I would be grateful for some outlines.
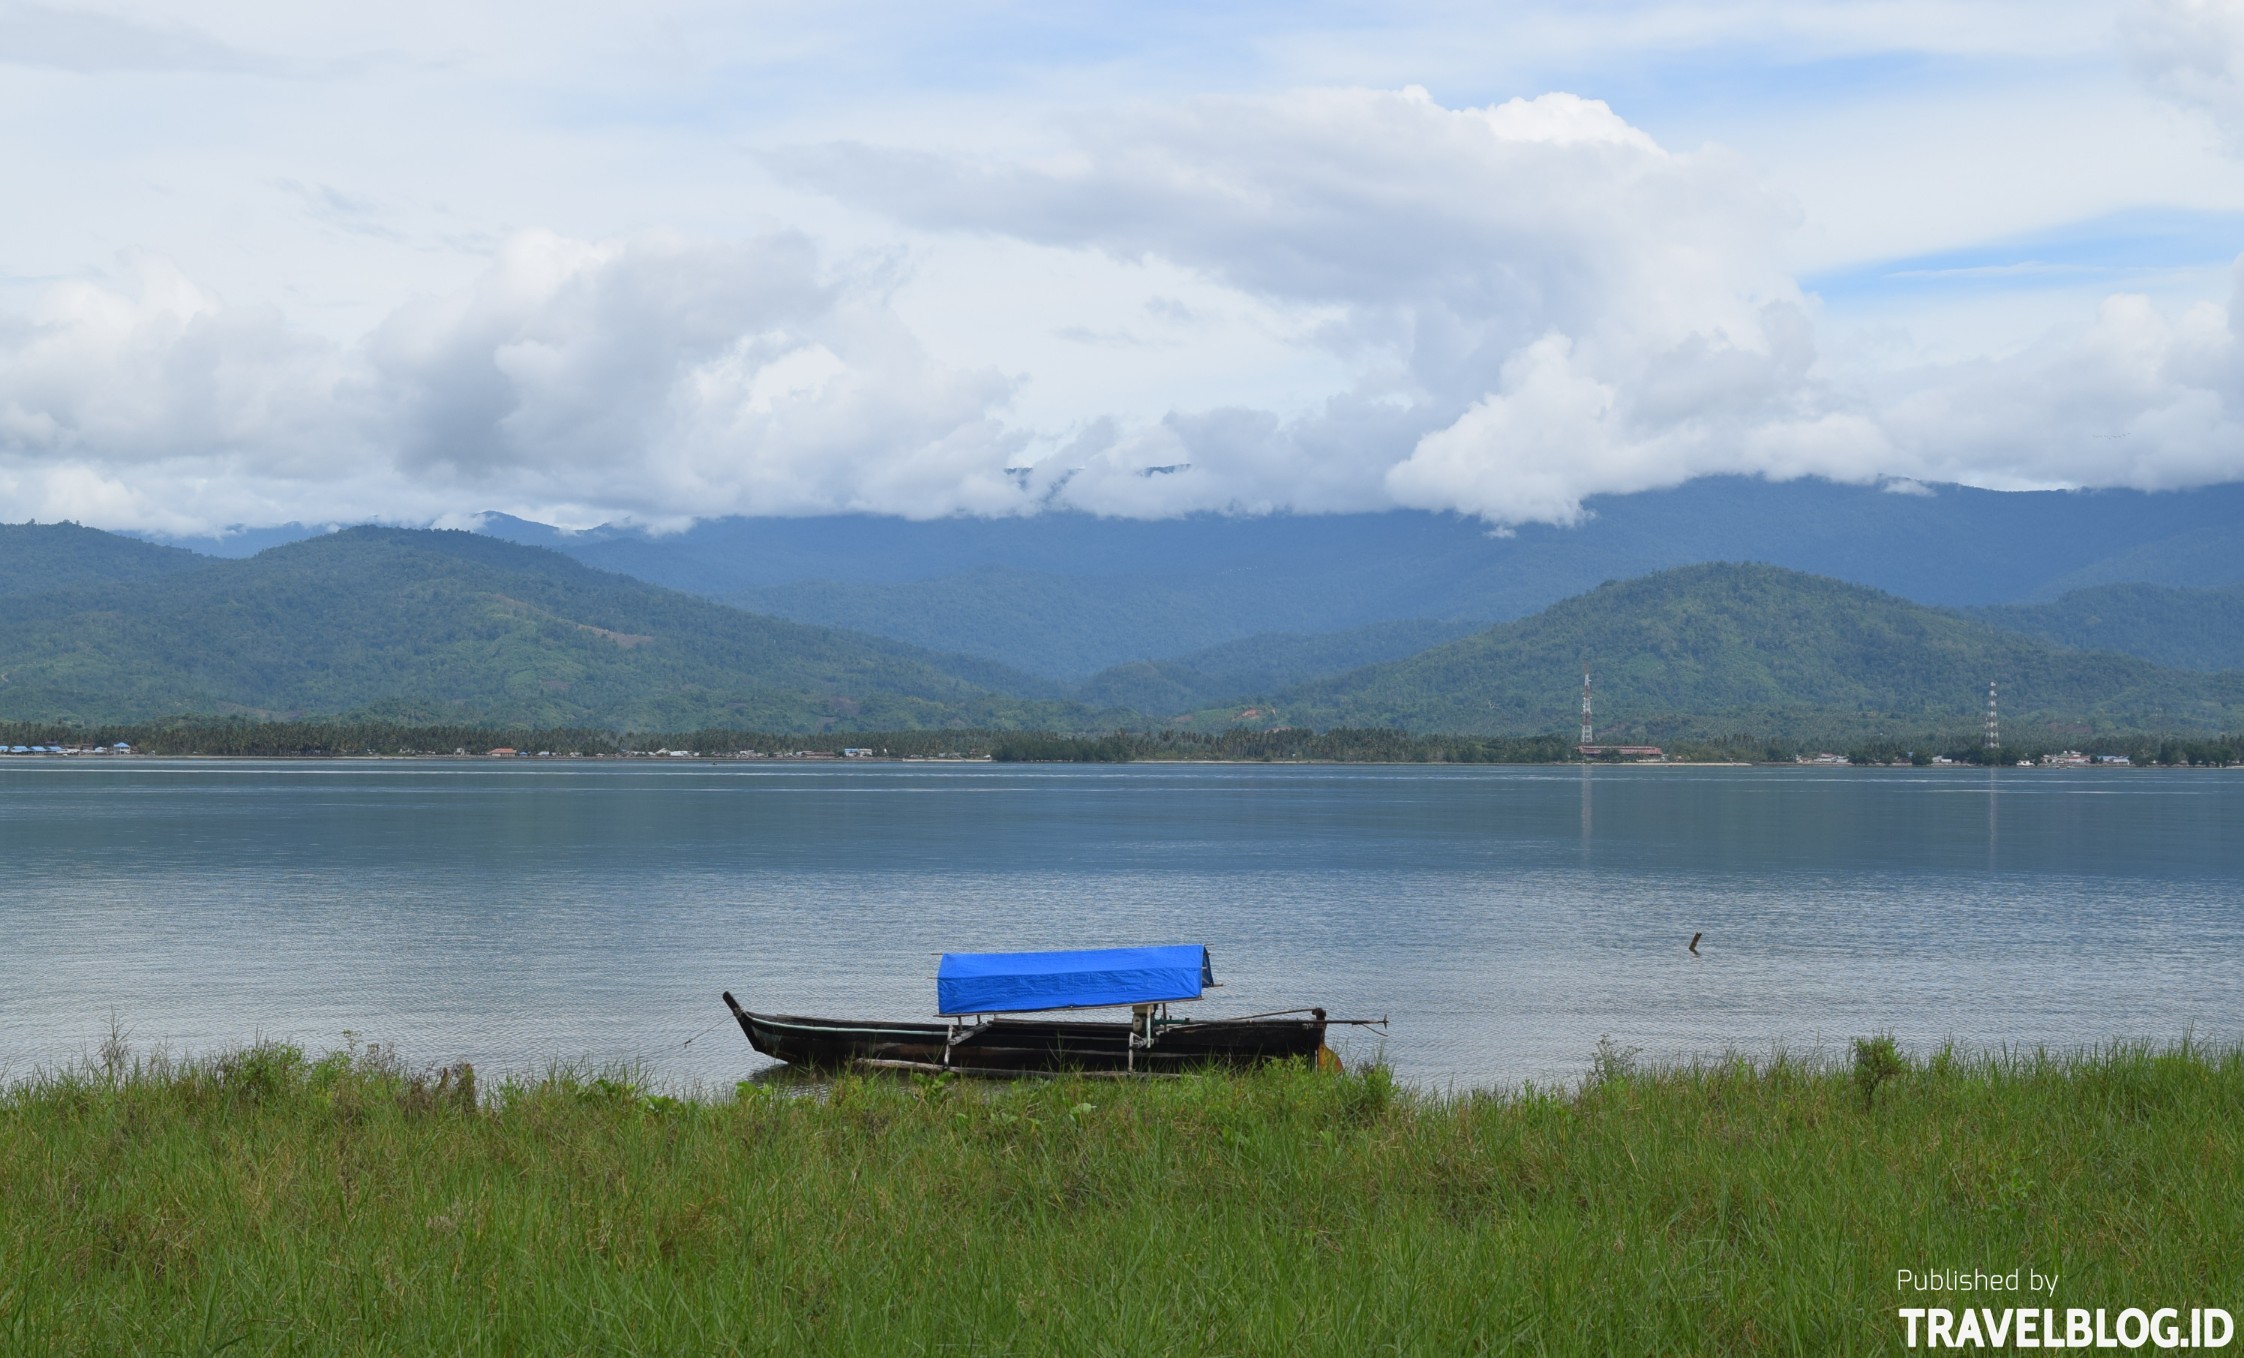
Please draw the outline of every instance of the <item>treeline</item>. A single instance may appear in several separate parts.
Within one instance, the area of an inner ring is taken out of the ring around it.
[[[707,756],[829,754],[856,749],[891,758],[988,758],[1008,762],[1123,762],[1165,760],[1550,763],[1572,758],[1572,747],[1557,736],[1518,738],[1417,736],[1394,729],[1270,730],[1119,732],[1091,736],[975,730],[787,734],[719,728],[666,732],[621,732],[591,728],[401,724],[367,721],[257,721],[233,719],[184,719],[161,722],[94,725],[0,722],[0,745],[128,745],[137,753],[168,756],[311,757],[482,755],[503,748],[525,755],[608,757],[678,751]]]
[[[792,734],[720,728],[665,732],[623,732],[594,728],[402,724],[364,720],[260,721],[241,719],[177,719],[106,726],[0,721],[0,745],[130,746],[137,753],[165,756],[311,757],[483,755],[502,748],[527,756],[616,757],[674,752],[702,755],[838,755],[849,749],[889,758],[987,758],[1002,762],[1252,761],[1548,764],[1575,759],[1574,742],[1560,735],[1509,737],[1418,735],[1392,728],[1177,730],[1080,735],[992,730],[929,730]],[[2093,755],[2124,755],[2137,766],[2244,766],[2244,735],[2168,736],[2122,733],[2096,736],[2028,731],[1991,753],[1974,734],[1959,732],[1830,740],[1740,733],[1668,741],[1664,747],[1670,759],[1697,762],[1789,763],[1802,756],[1836,752],[1856,764],[1931,763],[1937,756],[1960,763],[2007,765],[2070,749]]]
[[[215,719],[186,719],[160,722],[74,725],[30,722],[0,722],[0,744],[128,745],[143,754],[260,757],[319,757],[483,753],[499,746],[564,754],[618,754],[628,747],[626,738],[613,731],[464,725],[413,725],[343,720],[311,721],[262,721]]]
[[[619,738],[624,751],[645,752],[664,747],[708,754],[870,751],[876,756],[896,758],[984,757],[999,762],[1059,762],[1106,763],[1207,760],[1344,762],[1555,762],[1572,757],[1572,747],[1556,737],[1508,738],[1417,736],[1397,729],[1268,730],[1241,728],[1215,733],[1169,730],[1151,732],[1121,730],[1100,734],[974,730],[832,733],[814,736],[775,734],[718,729],[682,733],[627,735]]]
[[[1240,727],[1217,733],[1168,730],[1157,732],[1117,732],[1102,736],[1014,735],[1000,739],[991,751],[993,759],[1009,762],[1103,762],[1216,760],[1239,761],[1522,763],[1555,763],[1575,757],[1573,747],[1557,735],[1521,738],[1422,736],[1391,728],[1337,728],[1320,732],[1302,727],[1265,730]]]
[[[707,755],[821,753],[867,748],[891,757],[984,756],[1009,733],[993,731],[791,734],[717,728],[666,732],[626,732],[597,728],[451,724],[421,725],[350,719],[294,721],[183,718],[157,722],[82,725],[0,721],[0,745],[127,745],[142,754],[259,757],[327,757],[483,754],[502,748],[526,755],[605,757],[678,751]]]

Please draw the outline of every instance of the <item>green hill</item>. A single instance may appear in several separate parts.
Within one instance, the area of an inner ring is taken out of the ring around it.
[[[0,524],[0,596],[23,596],[82,585],[148,580],[192,570],[211,564],[211,559],[179,548],[163,546],[70,523],[42,524]]]
[[[1594,669],[1601,733],[1611,738],[1707,729],[1710,722],[1750,716],[1766,727],[1826,726],[1834,719],[1899,719],[1919,725],[1967,722],[1982,709],[1988,682],[2000,684],[2005,712],[2022,719],[2146,724],[2155,720],[2179,729],[2232,729],[2244,712],[2244,674],[2203,675],[2164,669],[2133,656],[2074,651],[1862,587],[1767,566],[1717,564],[1679,568],[1599,588],[1538,613],[1406,659],[1299,686],[1277,698],[1276,718],[1296,725],[1396,725],[1417,731],[1515,733],[1569,730],[1577,721],[1582,665]]]
[[[271,549],[256,556],[122,583],[85,584],[13,600],[0,639],[0,717],[97,721],[192,713],[275,715],[360,713],[401,719],[624,726],[653,730],[722,726],[785,730],[1077,724],[1074,708],[1021,696],[1040,685],[985,661],[939,656],[904,645],[755,615],[585,566],[555,553],[465,533],[359,528]]]
[[[1973,615],[2001,627],[2070,648],[2117,651],[2176,668],[2210,671],[2244,668],[2244,585],[2208,590],[2144,584],[2120,584],[2077,590],[2047,604],[1997,606],[1971,610]]]

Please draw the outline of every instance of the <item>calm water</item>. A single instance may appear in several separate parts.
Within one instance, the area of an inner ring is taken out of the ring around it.
[[[1340,1015],[1392,1015],[1384,1054],[1406,1077],[1443,1085],[1577,1077],[1600,1034],[1659,1058],[1827,1049],[1881,1029],[1911,1042],[2086,1044],[2119,1036],[2244,1040],[2244,772],[1831,770],[895,765],[73,762],[0,763],[0,1071],[19,1074],[90,1052],[116,1014],[136,1044],[186,1052],[268,1036],[325,1050],[349,1033],[398,1044],[410,1060],[531,1071],[554,1059],[641,1060],[673,1082],[730,1082],[761,1064],[730,1024],[683,1044],[720,1017],[724,988],[756,1007],[870,1017],[929,1013],[935,951],[1205,940],[1224,982],[1204,1010],[1240,1013],[1321,1003]],[[1336,1046],[1367,1056],[1383,1039],[1357,1035]]]

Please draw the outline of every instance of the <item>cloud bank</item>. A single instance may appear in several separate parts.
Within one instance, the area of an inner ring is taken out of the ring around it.
[[[0,501],[24,514],[184,533],[235,523],[369,518],[422,521],[493,507],[563,522],[864,511],[915,516],[1025,513],[1059,505],[1116,515],[1431,508],[1507,523],[1573,521],[1586,497],[1669,486],[1706,473],[2168,488],[2244,477],[2237,303],[2205,303],[2170,314],[2143,297],[2113,296],[2085,323],[2018,351],[1953,365],[1893,364],[1827,354],[1818,302],[1778,265],[1795,211],[1734,153],[1666,148],[1601,102],[1563,93],[1451,108],[1422,91],[1315,88],[1265,96],[1190,99],[1077,116],[1041,151],[994,158],[841,141],[769,152],[764,161],[782,182],[888,224],[894,248],[849,254],[790,227],[732,239],[654,231],[598,240],[516,231],[465,287],[401,303],[362,336],[326,339],[267,306],[233,308],[158,255],[129,253],[102,278],[55,282],[0,320]],[[1069,421],[1040,427],[1017,413],[1039,370],[964,361],[904,321],[898,299],[927,261],[959,242],[1078,261],[1125,281],[1156,265],[1286,323],[1284,340],[1342,379],[1274,404],[1194,404],[1131,414],[1087,400]],[[2175,2],[2138,11],[2130,39],[2144,80],[2222,118],[2233,118],[2234,77],[2199,32],[2208,23],[2244,46],[2225,9]]]

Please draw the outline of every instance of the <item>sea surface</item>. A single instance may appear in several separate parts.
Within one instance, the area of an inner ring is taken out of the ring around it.
[[[858,1018],[930,1015],[937,952],[1204,941],[1223,984],[1199,1008],[1234,1015],[1311,1005],[1391,1025],[1335,1034],[1345,1058],[1384,1057],[1403,1078],[1441,1088],[1578,1080],[1601,1037],[1648,1060],[1843,1053],[1854,1036],[1890,1032],[1909,1045],[2080,1047],[2120,1039],[2244,1041],[2244,771],[1151,765],[1061,766],[913,763],[68,760],[0,760],[0,1078],[88,1058],[116,1023],[136,1050],[190,1054],[271,1038],[322,1051],[356,1040],[392,1044],[415,1065],[470,1060],[487,1074],[633,1062],[670,1087],[725,1088],[764,1065],[725,1016],[720,991],[765,1009]]]

